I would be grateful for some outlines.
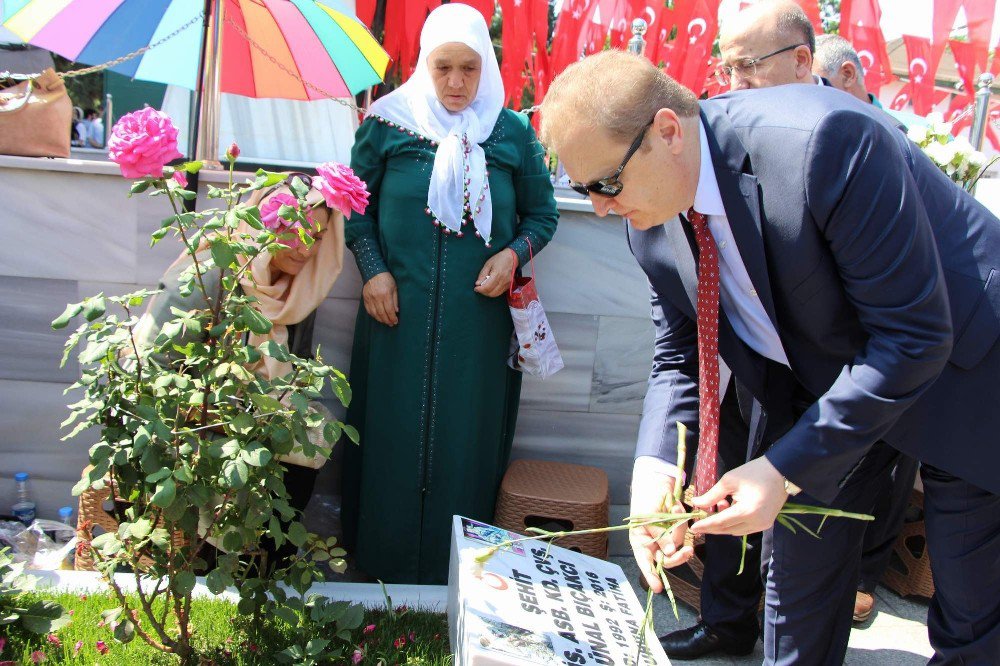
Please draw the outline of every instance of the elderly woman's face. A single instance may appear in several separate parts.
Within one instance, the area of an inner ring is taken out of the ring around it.
[[[446,43],[433,50],[428,57],[428,65],[438,99],[449,112],[457,113],[469,106],[476,97],[481,76],[482,68],[481,58],[473,49],[463,43]]]
[[[325,230],[321,230],[311,234],[316,241],[307,248],[302,244],[295,247],[283,247],[274,254],[271,260],[271,268],[280,272],[294,276],[300,272],[310,260],[314,258],[318,250],[320,240]]]

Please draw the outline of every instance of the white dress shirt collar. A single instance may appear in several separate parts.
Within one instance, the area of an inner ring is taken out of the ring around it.
[[[726,215],[708,144],[707,133],[703,124],[699,120],[700,148],[700,171],[693,206],[696,211],[705,215]]]

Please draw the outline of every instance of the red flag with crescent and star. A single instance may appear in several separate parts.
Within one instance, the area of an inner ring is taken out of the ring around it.
[[[676,0],[674,7],[674,22],[677,27],[677,35],[673,43],[675,57],[667,61],[667,73],[680,83],[693,91],[699,97],[704,89],[712,55],[712,47],[718,31],[718,12],[719,0]]]
[[[894,80],[884,37],[880,25],[881,13],[877,0],[842,0],[840,34],[854,45],[865,71],[865,85],[868,91],[877,97],[881,86]]]
[[[902,35],[908,59],[908,71],[910,79],[910,94],[914,113],[921,116],[926,116],[932,110],[936,68],[933,58],[932,44],[929,39],[910,35]]]

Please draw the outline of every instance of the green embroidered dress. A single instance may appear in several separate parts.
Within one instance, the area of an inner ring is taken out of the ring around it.
[[[493,210],[492,237],[489,248],[468,223],[459,235],[436,224],[425,207],[437,143],[377,117],[368,117],[358,130],[350,166],[368,185],[372,197],[365,215],[354,214],[345,224],[345,239],[365,280],[389,270],[398,287],[399,325],[390,328],[369,317],[362,302],[357,319],[350,376],[354,396],[347,418],[361,432],[361,446],[345,445],[343,517],[346,541],[361,570],[383,581],[434,584],[446,582],[453,513],[487,521],[492,519],[497,490],[509,458],[520,393],[520,375],[506,367],[512,328],[506,297],[488,298],[474,292],[475,280],[487,259],[507,246],[516,252],[521,266],[528,265],[529,243],[536,254],[549,242],[556,228],[558,215],[542,149],[524,115],[504,109],[484,144]]]

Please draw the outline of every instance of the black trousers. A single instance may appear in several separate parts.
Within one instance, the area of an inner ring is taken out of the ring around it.
[[[929,465],[921,465],[921,475],[924,486],[924,516],[930,560],[935,583],[935,594],[931,601],[927,624],[934,655],[929,662],[931,666],[986,666],[1000,663],[1000,496],[988,492]]]

